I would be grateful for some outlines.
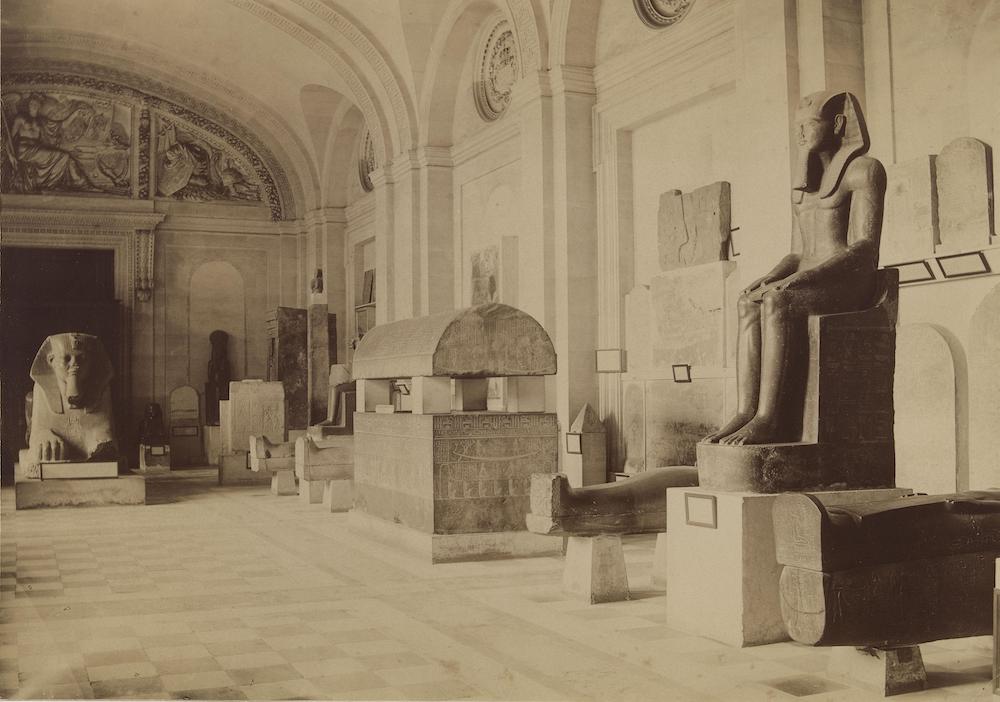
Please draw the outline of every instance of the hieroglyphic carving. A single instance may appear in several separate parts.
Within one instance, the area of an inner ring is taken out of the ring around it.
[[[498,119],[510,104],[512,88],[520,75],[516,39],[508,21],[500,18],[490,31],[484,35],[480,51],[476,78],[473,91],[477,109],[483,120],[492,121]]]
[[[678,22],[684,18],[694,4],[694,0],[633,0],[635,11],[644,24],[655,29],[669,26]]]
[[[173,117],[182,119],[216,138],[242,157],[259,181],[271,210],[273,220],[281,220],[283,212],[282,201],[271,172],[258,153],[228,129],[205,117],[181,105],[121,83],[69,73],[42,71],[26,71],[3,75],[3,92],[13,91],[14,86],[29,88],[40,86],[67,86],[144,102],[148,106]]]

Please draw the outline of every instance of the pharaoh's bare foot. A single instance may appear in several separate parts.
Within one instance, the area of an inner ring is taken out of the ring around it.
[[[720,440],[722,444],[739,446],[746,445],[769,443],[777,441],[777,427],[774,421],[768,418],[757,415],[744,426],[736,431]]]
[[[753,413],[737,413],[733,418],[717,431],[703,438],[700,443],[720,443],[725,438],[748,423],[753,417]]]

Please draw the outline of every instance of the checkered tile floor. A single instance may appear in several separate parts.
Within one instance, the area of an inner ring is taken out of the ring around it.
[[[561,559],[545,558],[431,566],[347,530],[345,517],[288,497],[272,497],[265,488],[219,488],[212,470],[178,472],[149,480],[147,506],[14,511],[12,490],[2,490],[2,546],[0,556],[0,698],[257,699],[732,700],[875,700],[878,696],[826,675],[829,651],[786,643],[740,650],[669,630],[665,625],[665,596],[649,587],[654,538],[632,536],[625,541],[633,601],[586,606],[560,592]],[[932,689],[914,696],[920,699],[989,699],[991,644],[986,637],[928,644],[922,647]]]

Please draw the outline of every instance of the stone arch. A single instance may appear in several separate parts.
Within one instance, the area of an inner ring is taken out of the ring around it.
[[[997,457],[1000,453],[1000,405],[997,399],[1000,395],[1000,283],[987,293],[976,309],[971,319],[968,347],[969,399],[969,485],[971,489],[1000,488],[1000,469],[997,464]]]
[[[235,88],[229,81],[147,46],[89,33],[31,28],[19,31],[5,30],[3,36],[5,47],[4,75],[30,72],[52,81],[61,75],[81,77],[91,81],[107,81],[183,107],[221,126],[252,148],[273,175],[281,199],[283,219],[296,219],[313,206],[312,202],[318,189],[318,178],[307,149],[284,119],[267,105]]]
[[[363,116],[355,106],[349,104],[338,116],[336,131],[329,140],[324,177],[324,194],[327,206],[347,206],[352,182],[358,179],[359,143],[364,134],[365,128]]]
[[[443,17],[433,41],[421,94],[419,116],[419,140],[422,145],[433,146],[448,146],[452,142],[456,99],[464,60],[480,32],[485,19],[502,7],[491,0],[453,0]]]
[[[596,63],[597,30],[602,0],[555,0],[552,11],[552,28],[550,44],[550,65],[555,66],[567,65],[593,68]]]
[[[231,4],[276,27],[312,50],[327,61],[344,80],[351,92],[350,97],[363,113],[367,124],[371,127],[376,150],[381,162],[386,163],[394,155],[409,147],[412,131],[410,113],[415,112],[407,104],[412,105],[395,70],[387,68],[379,73],[379,68],[388,66],[382,51],[373,45],[364,33],[345,16],[332,8],[311,0],[299,3],[334,30],[313,29],[288,15],[254,0],[228,0]]]

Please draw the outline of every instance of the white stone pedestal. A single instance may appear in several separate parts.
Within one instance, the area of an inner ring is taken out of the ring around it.
[[[138,475],[124,475],[112,478],[61,479],[40,480],[36,479],[24,479],[15,481],[15,510],[48,507],[127,505],[145,505],[146,495],[145,478]]]
[[[653,589],[666,590],[667,586],[667,535],[665,531],[657,534],[653,560],[651,581]]]
[[[271,493],[278,496],[285,496],[297,494],[297,489],[295,477],[293,469],[285,470],[273,471],[271,479]]]
[[[332,512],[345,512],[351,509],[353,505],[353,480],[329,480],[324,483],[322,502],[325,508]]]
[[[667,625],[673,629],[706,637],[737,647],[766,644],[789,639],[781,616],[778,584],[782,567],[776,560],[772,507],[777,494],[717,491],[700,488],[667,488],[667,495],[667,606]],[[843,504],[879,500],[909,494],[910,490],[896,488],[812,493],[825,504]]]
[[[326,480],[314,480],[299,478],[298,494],[302,502],[306,504],[318,504],[323,501],[324,489]]]
[[[563,577],[563,588],[566,593],[584,600],[592,604],[625,600],[630,599],[630,595],[624,557],[620,535],[602,535],[591,537],[569,536],[568,540]]]
[[[838,677],[860,685],[884,696],[890,696],[927,689],[926,673],[919,646],[905,646],[891,649],[872,648],[834,647],[831,655],[828,671],[831,677]]]

